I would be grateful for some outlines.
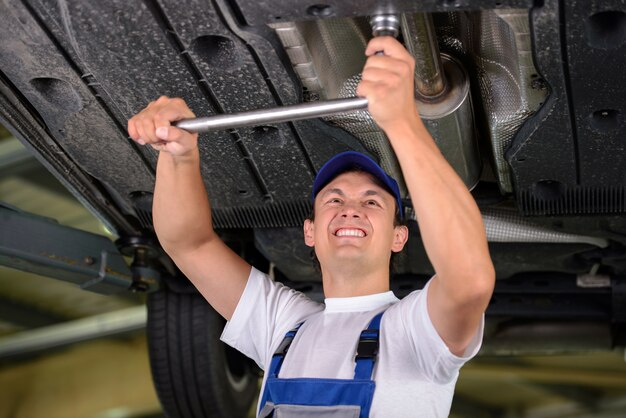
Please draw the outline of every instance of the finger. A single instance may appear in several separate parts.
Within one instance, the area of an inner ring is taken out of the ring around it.
[[[369,41],[365,52],[367,56],[371,56],[381,51],[388,56],[401,56],[407,53],[403,45],[399,42],[393,37],[389,36],[382,36],[378,37],[374,37]]]
[[[364,67],[370,67],[387,68],[392,71],[401,71],[405,68],[411,68],[414,64],[414,59],[410,56],[406,59],[402,59],[386,56],[381,56],[375,55],[367,58],[366,62]]]
[[[156,106],[146,112],[139,120],[139,125],[142,132],[142,139],[147,142],[156,142],[168,139],[167,138],[167,130],[166,128],[170,126],[170,121],[166,118],[162,117],[158,108],[158,103]],[[163,133],[163,128],[165,128],[165,133]]]
[[[181,112],[177,113],[169,113],[165,115],[159,114],[155,119],[156,136],[161,140],[168,141],[180,141],[186,136],[192,136],[195,134],[184,130],[171,126],[171,122],[177,120],[185,119],[193,116],[193,113],[189,112]],[[171,118],[175,116],[175,120]]]
[[[161,126],[157,127],[155,132],[157,137],[160,141],[167,142],[180,142],[181,140],[185,140],[185,137],[189,136],[190,138],[194,135],[198,135],[189,132],[172,126]]]
[[[362,76],[362,80],[384,85],[388,88],[393,88],[401,85],[405,82],[405,78],[403,75],[391,72],[385,69],[373,68],[368,68],[363,70]]]
[[[151,103],[158,104],[163,104],[167,103],[171,100],[168,96],[162,95],[156,100]]]
[[[361,75],[361,79],[371,81],[377,81],[384,80],[391,76],[396,76],[398,75],[389,70],[385,68],[376,67],[372,66],[368,66],[363,69]]]
[[[135,123],[135,128],[137,132],[137,142],[141,145],[145,145],[146,143],[146,137],[141,124],[138,120]]]
[[[127,130],[129,135],[132,139],[136,141],[139,139],[139,135],[135,125],[135,118],[132,118],[128,120],[127,125]]]
[[[195,135],[197,138],[198,133],[192,133],[188,131],[172,126],[168,127],[163,127],[157,128],[157,135],[164,140],[168,142],[181,142],[187,139],[192,139]]]
[[[159,140],[156,136],[154,122],[152,117],[148,114],[149,115],[145,115],[139,119],[137,125],[139,130],[141,134],[140,138],[147,143],[151,143],[156,142]]]
[[[379,88],[380,84],[376,82],[365,80],[361,80],[357,87],[356,92],[355,92],[358,97],[365,97],[372,96],[372,93]]]
[[[166,120],[169,122],[171,122],[195,117],[195,114],[190,110],[182,99],[171,99],[171,101],[162,107],[156,112],[155,117],[161,120]]]
[[[149,118],[153,108],[155,104],[155,101],[148,103],[145,108],[128,120],[127,129],[130,137],[141,145],[145,145],[149,139],[148,131],[150,130],[144,127],[144,120]]]
[[[388,74],[392,74],[401,78],[412,78],[414,73],[414,62],[411,58],[410,62],[387,57],[377,57],[375,56],[368,59],[362,73],[365,73],[375,69],[383,71]],[[375,74],[383,75],[383,73],[377,73]]]
[[[168,140],[168,129],[171,124],[170,120],[161,116],[160,112],[155,115],[154,120],[155,131],[155,135],[158,139],[163,141]]]

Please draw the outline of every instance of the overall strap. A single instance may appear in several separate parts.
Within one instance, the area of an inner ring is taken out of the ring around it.
[[[272,357],[269,369],[269,376],[276,378],[279,373],[285,356],[296,334],[302,323],[300,323],[294,328],[286,333],[284,338],[276,351]]]
[[[355,362],[356,362],[354,379],[367,380],[371,380],[374,364],[378,355],[379,347],[380,324],[384,311],[375,316],[371,321],[366,329],[361,332],[357,349]]]
[[[301,323],[286,333],[286,334],[278,348],[272,357],[268,372],[268,378],[277,378],[286,354],[299,328],[301,327],[302,323]],[[269,393],[267,383],[261,396],[261,401],[259,405],[259,412],[260,414],[267,401]]]

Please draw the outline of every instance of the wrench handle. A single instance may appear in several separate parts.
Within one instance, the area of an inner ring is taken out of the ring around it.
[[[173,125],[179,128],[195,133],[233,129],[242,127],[263,125],[321,117],[354,112],[367,109],[368,102],[366,98],[350,98],[306,103],[267,109],[262,109],[229,114],[223,114],[177,121]]]

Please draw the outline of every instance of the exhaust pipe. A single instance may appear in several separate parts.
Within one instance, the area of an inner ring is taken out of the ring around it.
[[[422,119],[444,156],[470,190],[479,182],[482,167],[475,132],[473,112],[470,96],[469,79],[465,70],[457,60],[447,54],[440,54],[431,15],[417,13],[415,14],[403,14],[401,18],[401,26],[406,48],[415,57],[416,63],[415,70],[416,104]]]

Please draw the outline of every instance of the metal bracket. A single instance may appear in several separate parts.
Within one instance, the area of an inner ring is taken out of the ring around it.
[[[130,289],[134,292],[144,292],[157,290],[161,277],[161,273],[159,269],[155,267],[159,258],[164,254],[157,241],[148,237],[138,236],[131,236],[121,238],[115,242],[123,255],[133,258],[130,268],[132,272],[132,284]]]
[[[100,260],[100,267],[98,271],[98,276],[89,281],[85,282],[80,285],[81,289],[87,289],[92,286],[96,285],[100,283],[106,279],[107,252],[102,250]]]

